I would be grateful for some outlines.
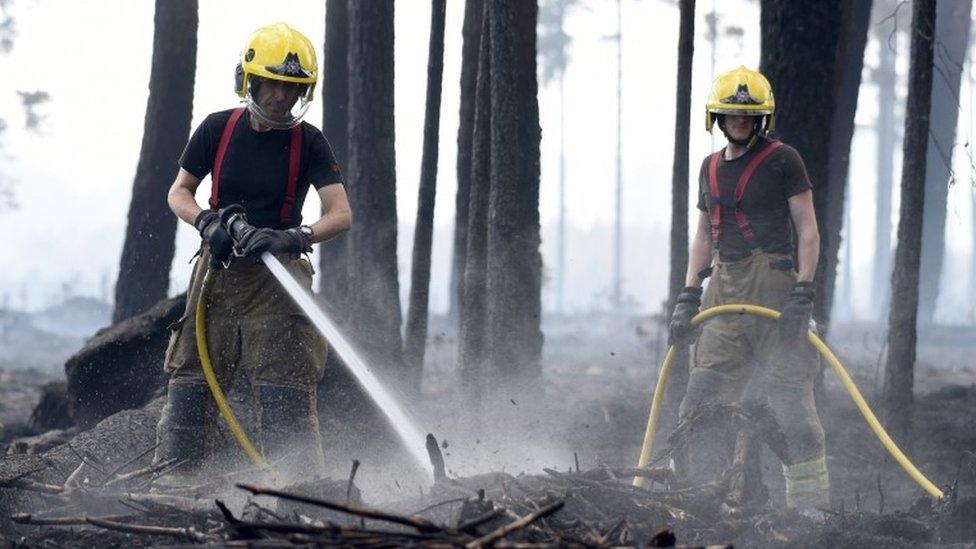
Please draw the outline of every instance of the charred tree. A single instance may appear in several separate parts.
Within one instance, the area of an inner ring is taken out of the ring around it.
[[[916,349],[918,301],[927,154],[932,87],[936,0],[915,0],[912,5],[910,65],[906,108],[898,240],[891,280],[891,295],[888,325],[888,353],[885,372],[884,391],[884,411],[888,427],[896,437],[907,442],[914,402],[913,389]]]
[[[619,312],[622,303],[623,253],[623,186],[622,163],[622,12],[622,0],[616,0],[617,31],[613,38],[616,43],[616,146],[615,167],[614,212],[613,269],[611,295],[611,299],[614,310]]]
[[[460,106],[456,169],[457,185],[455,204],[455,222],[453,238],[453,255],[449,312],[451,318],[459,321],[462,316],[459,306],[464,292],[464,276],[469,223],[470,184],[472,165],[472,145],[475,108],[475,98],[479,67],[479,56],[484,8],[483,0],[466,0],[462,33],[462,55],[460,85]]]
[[[349,73],[348,166],[347,173],[354,224],[349,233],[350,280],[354,282],[349,291],[349,312],[351,328],[360,346],[374,363],[390,374],[402,374],[402,346],[397,257],[397,226],[394,133],[394,8],[392,0],[378,0],[367,2],[349,2],[350,39],[348,64],[353,68]]]
[[[143,138],[130,202],[126,232],[115,290],[114,323],[146,311],[167,295],[170,281],[169,277],[175,251],[176,218],[169,209],[166,196],[179,168],[178,161],[189,135],[192,116],[197,43],[198,11],[197,0],[155,1],[153,54]]]
[[[823,121],[833,119],[837,78],[836,60],[842,20],[842,3],[838,0],[804,3],[787,0],[761,0],[761,70],[770,81],[776,97],[777,109],[777,133],[801,154],[814,187],[814,204],[821,236],[821,257],[815,279],[817,290],[814,315],[820,322],[830,317],[826,305],[828,281],[834,275],[826,268],[836,264],[825,260],[829,249],[835,249],[841,227],[830,227],[826,216],[830,203],[836,199],[837,191],[830,187],[829,170],[831,126]]]
[[[887,26],[876,25],[875,39],[879,44],[879,62],[873,73],[873,80],[878,90],[878,104],[893,107],[879,109],[876,125],[876,203],[874,252],[873,256],[872,311],[880,320],[886,311],[891,270],[892,249],[891,242],[891,225],[894,155],[897,139],[895,114],[897,75],[895,63],[897,55],[897,38]],[[894,2],[886,1],[877,3],[880,10],[874,10],[882,16],[886,16],[894,10],[894,23],[897,30],[898,14]]]
[[[679,5],[680,19],[678,45],[678,62],[676,88],[676,104],[675,145],[672,169],[672,199],[670,241],[670,263],[668,301],[665,306],[668,323],[678,294],[684,286],[688,258],[689,158],[692,76],[694,45],[695,0],[680,0]],[[679,346],[673,370],[666,403],[669,414],[672,418],[677,418],[677,410],[686,388],[689,372],[689,354],[686,346]]]
[[[674,301],[684,286],[688,257],[689,159],[689,144],[691,109],[692,68],[694,49],[694,30],[695,0],[681,0],[679,4],[680,16],[678,48],[678,61],[676,91],[675,145],[672,169],[672,197],[670,243],[670,261],[668,302],[666,308],[669,312],[673,307]]]
[[[860,0],[853,2],[844,2],[842,6],[842,22],[836,55],[836,97],[830,131],[828,158],[827,185],[830,194],[825,215],[826,223],[820,226],[821,233],[826,232],[829,236],[825,249],[826,253],[821,256],[825,278],[821,286],[824,293],[822,297],[825,328],[829,328],[829,314],[833,308],[837,269],[841,240],[841,232],[844,225],[846,194],[849,173],[851,144],[855,128],[855,117],[862,77],[864,53],[867,40],[872,1]]]
[[[919,319],[922,324],[932,323],[940,287],[945,250],[945,229],[947,210],[947,194],[953,178],[952,162],[960,104],[959,96],[962,73],[969,42],[972,0],[955,0],[938,3],[936,18],[936,34],[938,46],[935,50],[930,123],[931,130],[927,151],[925,186],[925,209],[923,218],[921,263],[919,297]]]
[[[488,4],[484,3],[483,9],[481,37],[479,51],[471,150],[470,182],[462,292],[460,306],[458,359],[463,392],[473,408],[478,408],[482,402],[485,390],[485,349],[487,310],[487,251],[488,231],[487,226],[490,184],[491,94],[490,83],[492,66],[489,52],[491,37],[488,31]]]
[[[424,134],[417,212],[413,246],[408,316],[406,324],[404,358],[413,375],[414,389],[419,392],[427,335],[429,292],[433,222],[436,193],[442,77],[443,73],[444,39],[446,0],[432,0],[431,25],[429,44]]]
[[[536,33],[537,3],[520,0],[496,0],[489,3],[488,17],[490,32],[491,77],[490,184],[487,245],[488,345],[493,389],[527,388],[526,381],[531,382],[541,374],[541,353],[543,338],[541,330],[541,273],[539,199],[541,133],[537,96]]]
[[[559,98],[559,152],[558,175],[558,218],[555,310],[560,313],[564,313],[566,267],[566,214],[565,199],[566,195],[565,150],[565,104],[564,79],[569,60],[569,48],[573,39],[565,32],[565,20],[569,11],[577,4],[578,0],[547,0],[542,5],[539,11],[537,50],[542,63],[540,71],[543,85],[547,86],[555,80]]]
[[[348,161],[348,115],[349,67],[348,63],[349,29],[348,0],[326,0],[326,12],[322,88],[323,112],[323,130],[340,165]],[[345,308],[343,301],[349,292],[349,276],[348,235],[344,234],[318,246],[319,258],[320,286],[319,291],[341,317]]]

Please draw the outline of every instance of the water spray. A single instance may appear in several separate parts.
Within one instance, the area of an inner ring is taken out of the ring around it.
[[[338,354],[362,387],[383,413],[409,453],[424,470],[433,476],[434,470],[428,458],[428,453],[425,443],[426,439],[394,397],[379,380],[360,353],[338,328],[335,322],[316,304],[312,298],[271,253],[265,252],[259,257],[290,296],[308,317],[316,328]],[[220,210],[221,220],[235,242],[240,242],[243,237],[255,229],[246,219],[243,208],[237,204]]]

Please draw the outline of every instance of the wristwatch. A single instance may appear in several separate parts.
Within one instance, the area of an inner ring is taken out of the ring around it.
[[[299,230],[305,238],[307,243],[310,245],[312,244],[312,237],[314,233],[312,228],[307,225],[300,225]]]

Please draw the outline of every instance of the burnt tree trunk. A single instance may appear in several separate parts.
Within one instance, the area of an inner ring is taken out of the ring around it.
[[[888,323],[888,354],[885,372],[884,393],[884,410],[889,430],[897,437],[907,442],[914,402],[913,393],[914,370],[916,354],[916,327],[919,293],[919,275],[925,190],[926,157],[930,125],[929,121],[932,91],[934,36],[936,8],[936,0],[915,0],[912,5],[911,41],[908,92],[906,107],[898,241],[891,281],[892,290]]]
[[[347,174],[354,223],[349,233],[351,282],[349,315],[352,331],[361,348],[379,369],[388,374],[402,375],[402,346],[397,257],[397,226],[394,133],[394,8],[392,0],[377,0],[368,2],[350,2],[349,7],[350,37],[348,67],[356,68],[349,73],[348,165]]]
[[[835,249],[840,227],[829,227],[826,212],[837,191],[830,187],[828,173],[830,150],[831,125],[823,122],[832,119],[835,107],[837,72],[835,64],[841,25],[841,2],[837,0],[803,3],[787,0],[761,0],[761,70],[770,81],[775,94],[777,106],[777,133],[800,153],[814,187],[813,197],[821,239],[821,257],[815,279],[817,291],[814,314],[818,320],[826,320],[829,316],[826,304],[828,278],[833,278],[834,273],[828,272],[827,250]]]
[[[689,161],[689,143],[691,108],[692,68],[694,48],[694,30],[695,0],[681,0],[679,5],[680,13],[676,99],[675,143],[672,170],[672,204],[671,213],[669,291],[666,310],[670,312],[677,296],[684,286],[688,257]]]
[[[862,77],[864,53],[868,33],[872,1],[861,0],[854,2],[845,2],[842,7],[842,25],[836,55],[836,98],[829,141],[829,159],[827,175],[828,187],[830,195],[825,214],[826,223],[819,229],[830,234],[824,254],[820,260],[824,267],[825,279],[822,285],[823,291],[824,336],[829,325],[829,315],[833,308],[838,260],[841,241],[841,231],[844,225],[845,200],[849,174],[851,143],[855,128],[855,117]],[[848,239],[851,233],[848,227]]]
[[[491,38],[488,32],[488,20],[483,13],[482,28],[479,52],[471,151],[469,200],[463,275],[463,291],[461,295],[458,346],[458,359],[463,394],[476,410],[482,402],[485,389],[485,348],[487,309],[487,228],[489,193],[491,110],[491,63],[489,51]],[[484,12],[488,11],[488,4],[484,3]]]
[[[489,3],[488,15],[490,34],[491,74],[491,132],[490,189],[488,223],[488,345],[493,389],[526,388],[541,374],[541,354],[543,338],[540,326],[541,314],[541,273],[539,199],[541,132],[537,97],[536,38],[537,3],[521,0],[497,0]]]
[[[157,302],[167,296],[174,253],[177,219],[168,208],[167,193],[179,170],[178,161],[189,135],[192,116],[197,43],[198,9],[197,0],[155,0],[153,54],[143,138],[130,203],[126,233],[115,290],[114,323],[148,310]]]
[[[891,269],[892,250],[891,241],[891,225],[894,155],[897,139],[895,112],[897,76],[895,64],[897,55],[897,36],[889,36],[892,32],[888,25],[875,26],[875,38],[879,43],[879,62],[873,73],[873,79],[878,89],[878,104],[891,107],[879,109],[876,125],[876,194],[875,235],[873,261],[872,300],[872,313],[880,320],[886,312]],[[897,25],[897,12],[893,1],[878,2],[875,19],[883,18],[894,11]]]
[[[922,324],[932,323],[939,292],[945,251],[945,229],[947,210],[947,196],[952,177],[952,162],[960,104],[959,94],[962,74],[969,42],[972,0],[952,0],[938,3],[936,19],[936,31],[939,43],[935,56],[931,108],[931,131],[927,150],[925,196],[925,210],[923,218],[922,248],[919,295],[919,319]]]
[[[443,67],[446,0],[432,0],[431,25],[429,44],[423,148],[415,230],[414,234],[408,316],[406,324],[404,358],[413,375],[414,389],[419,392],[427,336],[427,332],[433,220],[435,203],[439,137],[439,128]]]
[[[449,312],[450,317],[457,322],[462,316],[460,305],[464,291],[464,274],[466,262],[466,254],[472,161],[472,143],[475,109],[475,98],[479,67],[479,56],[484,8],[483,0],[466,0],[462,33],[463,40],[460,85],[460,98],[459,129],[457,139],[457,161],[456,165],[457,183],[455,206],[455,218]]]
[[[348,0],[326,0],[325,38],[323,52],[322,90],[323,112],[323,132],[326,136],[340,165],[348,161],[348,112],[349,70],[348,65],[349,29]],[[342,316],[345,309],[344,299],[349,295],[349,270],[348,235],[342,234],[318,246],[319,258],[320,285],[319,292],[331,306],[332,310]],[[347,189],[349,184],[348,178],[346,183]]]
[[[668,300],[665,306],[665,317],[668,322],[678,294],[684,288],[688,257],[688,230],[689,188],[691,183],[689,179],[689,148],[694,34],[695,0],[681,0],[679,4],[680,17],[678,47],[678,61],[676,91],[675,145],[672,170],[672,199],[670,241],[670,267]],[[678,348],[667,393],[666,408],[670,417],[676,419],[679,405],[686,389],[689,373],[689,353],[684,345]]]

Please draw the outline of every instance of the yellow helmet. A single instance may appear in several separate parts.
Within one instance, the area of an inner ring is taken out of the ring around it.
[[[235,91],[246,103],[250,111],[268,125],[275,128],[285,128],[297,125],[314,97],[314,90],[318,75],[315,49],[306,36],[284,23],[278,23],[262,27],[252,33],[241,53],[235,76]],[[257,84],[262,79],[299,84],[299,100],[291,112],[284,116],[272,116],[262,110],[253,97]]]
[[[706,130],[711,132],[717,115],[731,114],[740,115],[768,116],[768,121],[762,131],[767,132],[773,129],[775,124],[775,102],[771,85],[764,75],[757,71],[749,69],[743,66],[739,67],[718,76],[713,83],[709,98],[706,104]]]

